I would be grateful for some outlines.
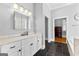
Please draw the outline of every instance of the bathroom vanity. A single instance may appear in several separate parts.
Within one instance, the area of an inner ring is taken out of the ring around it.
[[[33,56],[36,52],[42,48],[42,35],[38,33],[34,33],[36,34],[32,34],[23,36],[11,37],[3,39],[0,39],[0,55],[2,53],[3,54],[7,54],[9,56]]]
[[[44,46],[44,33],[39,28],[41,28],[43,27],[40,27],[36,24],[38,24],[39,20],[37,23],[35,20],[33,17],[34,17],[33,11],[32,10],[34,9],[30,10],[29,10],[28,6],[27,8],[20,4],[13,4],[9,5],[11,8],[8,7],[6,3],[6,6],[5,4],[1,4],[0,7],[2,7],[0,11],[1,11],[1,18],[2,16],[1,20],[2,19],[1,21],[5,23],[2,24],[0,24],[5,26],[1,26],[2,28],[2,29],[0,28],[2,31],[0,33],[1,33],[0,36],[0,55],[16,56],[33,56],[36,52],[42,48],[45,49],[43,48]],[[17,35],[17,33],[20,33],[20,35]],[[14,36],[9,36],[7,35],[11,35],[10,34]],[[8,25],[6,27],[4,24]],[[18,8],[15,7],[18,6]],[[36,25],[38,26],[36,27],[35,27]],[[37,27],[39,27],[38,30]],[[29,12],[24,12],[27,11]],[[31,33],[33,34],[28,34]],[[27,3],[26,5],[28,5]],[[20,9],[21,7],[21,11]],[[6,13],[5,11],[6,9]],[[30,12],[30,16],[29,14]],[[7,15],[8,13],[8,17]],[[42,39],[43,37],[43,41]],[[4,16],[6,17],[3,17]],[[7,36],[4,36],[5,35]]]

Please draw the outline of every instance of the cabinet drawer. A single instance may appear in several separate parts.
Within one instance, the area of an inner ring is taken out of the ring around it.
[[[31,41],[29,39],[25,39],[23,40],[22,41],[22,46],[23,46],[29,43]]]
[[[22,46],[24,46],[24,45],[32,43],[34,40],[33,36],[32,38],[29,38],[22,40]]]
[[[22,47],[22,56],[30,56],[31,55],[30,52],[31,52],[28,44],[24,47]]]
[[[8,56],[21,56],[21,52],[18,51],[14,51],[16,52],[8,53]]]
[[[20,49],[21,47],[21,41],[19,41],[17,42],[9,43],[9,44],[1,46],[1,53],[11,53]]]

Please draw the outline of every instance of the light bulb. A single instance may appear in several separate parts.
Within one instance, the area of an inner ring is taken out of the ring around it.
[[[24,10],[24,8],[22,7],[20,7],[20,11],[23,12]]]
[[[16,4],[14,4],[14,9],[18,9],[20,7]]]
[[[25,10],[25,14],[27,14],[28,10]]]
[[[31,16],[33,14],[30,12],[28,12],[28,16]]]

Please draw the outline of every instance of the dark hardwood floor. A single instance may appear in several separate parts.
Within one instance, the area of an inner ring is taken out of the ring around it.
[[[67,44],[59,43],[55,42],[47,43],[47,40],[46,42],[46,48],[44,50],[40,50],[33,56],[70,56],[67,46]]]

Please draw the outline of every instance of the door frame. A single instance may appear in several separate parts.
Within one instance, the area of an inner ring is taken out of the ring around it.
[[[55,41],[55,20],[58,19],[66,18],[66,44],[68,39],[67,40],[68,35],[67,37],[68,33],[67,35],[68,31],[67,32],[68,23],[67,25],[68,20],[68,16],[64,16],[60,17],[54,17],[53,20],[53,41]]]
[[[46,28],[46,17],[48,22],[48,20],[49,19],[48,16],[45,16],[45,30]],[[47,39],[46,36],[46,29],[45,32],[45,39],[48,40],[48,28],[47,30]],[[47,29],[48,27],[48,23],[47,24]]]

